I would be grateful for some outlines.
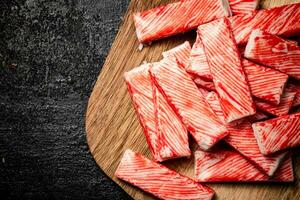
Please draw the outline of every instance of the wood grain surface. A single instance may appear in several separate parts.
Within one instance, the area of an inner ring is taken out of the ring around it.
[[[151,158],[147,144],[133,106],[123,78],[123,73],[139,65],[145,61],[150,62],[159,61],[162,57],[162,52],[182,43],[186,40],[193,42],[196,36],[195,31],[154,42],[149,46],[145,46],[140,52],[138,49],[139,43],[135,34],[135,30],[132,17],[132,13],[172,2],[164,0],[154,0],[150,1],[142,0],[132,0],[129,6],[114,42],[93,90],[89,100],[86,116],[86,127],[87,139],[91,152],[97,163],[105,173],[135,199],[154,199],[152,196],[116,178],[114,174],[125,149],[129,148]],[[297,150],[294,157],[294,162],[296,181],[290,184],[261,183],[241,184],[237,183],[215,184],[206,184],[213,188],[216,192],[215,199],[238,200],[263,200],[300,199],[300,186],[299,182],[300,170],[299,166],[300,162],[299,150]],[[190,157],[163,162],[169,167],[187,176],[193,177],[194,158]],[[267,8],[290,3],[300,2],[300,0],[266,0],[261,2],[261,8]],[[196,146],[192,141],[191,144],[192,150]]]

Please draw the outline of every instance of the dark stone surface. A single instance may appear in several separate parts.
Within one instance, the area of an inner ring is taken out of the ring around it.
[[[0,197],[8,199],[130,199],[125,192],[105,176],[101,169],[95,163],[89,151],[86,141],[84,125],[84,118],[88,98],[116,33],[122,16],[128,5],[128,1],[122,0],[0,0],[0,7],[0,148]]]

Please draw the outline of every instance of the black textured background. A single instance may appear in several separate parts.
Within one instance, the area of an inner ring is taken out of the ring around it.
[[[13,199],[130,199],[125,192],[108,179],[94,161],[89,151],[86,141],[84,123],[84,117],[89,96],[115,35],[122,16],[128,5],[128,0],[0,0],[0,134],[0,198]]]

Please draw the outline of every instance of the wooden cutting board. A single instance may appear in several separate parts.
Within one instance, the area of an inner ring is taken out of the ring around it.
[[[150,62],[159,61],[162,57],[162,52],[182,43],[186,40],[193,42],[196,36],[195,31],[154,42],[149,46],[144,47],[142,51],[138,50],[139,43],[135,34],[135,30],[132,15],[135,12],[166,4],[173,1],[161,0],[132,0],[129,6],[111,49],[89,99],[86,117],[86,126],[87,140],[92,154],[97,163],[108,176],[125,190],[130,195],[135,199],[154,199],[153,197],[130,185],[117,179],[114,174],[125,149],[129,148],[151,158],[140,124],[138,120],[123,78],[123,73],[139,65],[145,61]],[[300,156],[295,158],[295,173],[297,181],[292,184],[238,184],[234,183],[226,184],[209,184],[216,192],[216,199],[239,200],[263,200],[300,199],[300,185],[298,181],[300,174]],[[179,172],[188,176],[193,177],[193,157],[164,162],[167,166]],[[300,0],[266,0],[261,3],[261,8],[267,8],[290,3],[300,2]],[[191,144],[192,148],[195,148],[195,144]]]

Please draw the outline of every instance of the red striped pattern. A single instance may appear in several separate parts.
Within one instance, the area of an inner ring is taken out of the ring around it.
[[[154,102],[156,114],[156,125],[159,142],[160,146],[159,147],[159,154],[164,160],[174,158],[182,157],[191,155],[191,152],[189,148],[189,144],[187,130],[171,107],[157,88],[158,87],[154,86]]]
[[[132,100],[134,106],[140,122],[143,128],[149,148],[155,160],[159,161],[162,159],[159,154],[158,149],[159,144],[158,143],[158,136],[156,130],[155,113],[155,109],[153,99],[153,94],[152,83],[151,78],[148,72],[149,68],[150,68],[150,64],[146,64],[139,67],[135,68],[129,72],[124,73],[125,80],[127,84],[129,93],[130,93]]]
[[[254,123],[252,126],[258,143],[260,148],[261,152],[266,155],[288,148],[300,146],[300,113],[284,116],[269,120],[261,122]]]
[[[295,107],[300,105],[300,85],[288,84],[287,88],[289,88],[294,91],[296,92],[296,93],[292,107]]]
[[[282,153],[267,157],[262,155],[260,151],[251,126],[251,122],[245,121],[244,122],[240,124],[237,126],[228,126],[229,136],[225,138],[225,141],[246,157],[246,158],[254,164],[262,171],[266,174],[270,176],[272,176],[277,169],[280,165],[286,153]]]
[[[245,59],[243,59],[244,70],[247,75],[248,81],[249,79],[249,85],[251,90],[251,94],[256,97],[264,100],[273,104],[278,105],[280,102],[281,97],[288,79],[288,75],[287,75],[276,70],[275,70],[258,65]]]
[[[259,0],[229,0],[229,4],[233,15],[244,14],[250,13],[255,10],[256,10],[259,4]]]
[[[210,91],[215,91],[215,87],[213,82],[211,81],[209,81],[200,77],[197,76],[196,78],[195,76],[193,80],[198,87],[201,87]]]
[[[296,93],[295,91],[288,88],[286,88],[283,95],[282,96],[279,105],[274,105],[261,101],[262,100],[255,99],[255,103],[256,107],[260,110],[271,114],[277,116],[282,116],[288,114],[289,111],[293,104],[293,103]]]
[[[255,114],[256,111],[252,99],[250,91],[243,68],[238,50],[233,38],[229,23],[229,22],[226,18],[222,18],[213,22],[199,26],[198,29],[199,34],[204,47],[206,57],[209,64],[211,73],[216,90],[220,97],[220,101],[226,122],[230,122],[248,116]]]
[[[186,156],[190,155],[187,131],[175,113],[153,84],[149,72],[148,73],[151,64],[146,64],[132,70],[124,75],[128,88],[130,94],[135,108],[146,137],[148,145],[155,160],[157,161],[161,161],[174,158]]]
[[[282,93],[288,78],[288,76],[275,70],[258,65],[245,59],[242,59],[243,64],[245,73],[247,77],[251,92],[252,95],[263,100],[271,103],[277,105],[279,104]],[[197,85],[200,85],[210,90],[215,90],[212,83],[208,81],[213,79],[212,78],[207,60],[204,52],[203,45],[201,41],[199,33],[198,32],[196,41],[193,46],[191,52],[190,60],[190,64],[186,70],[190,73],[195,74],[200,77],[194,80]]]
[[[199,182],[268,182],[291,182],[294,180],[293,171],[292,160],[290,155],[284,160],[282,164],[275,173],[273,177],[271,178],[266,175],[259,170],[240,154],[232,150],[217,149],[213,151],[207,152],[200,150],[196,150],[195,155],[195,179]]]
[[[292,4],[274,8],[261,10],[252,12],[251,14],[239,15],[234,16],[229,19],[231,23],[232,30],[237,44],[242,45],[246,44],[250,35],[251,31],[255,29],[260,28],[272,34],[278,35],[283,37],[296,36],[300,34],[300,3]]]
[[[169,103],[181,119],[198,144],[203,149],[208,149],[221,139],[227,135],[226,128],[222,124],[206,102],[204,98],[199,91],[197,87],[185,70],[179,66],[177,62],[172,59],[164,59],[150,69],[150,73],[156,85],[162,92]]]
[[[208,80],[212,80],[212,77],[210,71],[209,65],[204,51],[202,42],[200,38],[199,33],[197,33],[197,37],[195,42],[193,45],[190,55],[190,63],[188,67],[186,69],[188,73],[194,74],[202,78],[204,78]]]
[[[288,75],[287,75],[276,70],[259,65],[245,59],[242,60],[244,66],[244,70],[246,74],[250,88],[252,96],[254,96],[276,105],[280,104],[280,99],[283,93],[286,83],[288,79]],[[194,81],[197,85],[205,88],[211,91],[215,91],[215,88],[213,82],[199,77],[195,77]],[[196,72],[201,72],[203,77],[207,76],[206,77],[212,76],[206,73],[204,68],[208,68],[204,65],[195,66],[194,64],[193,73],[196,74],[200,74]]]
[[[294,177],[293,166],[292,157],[290,153],[289,153],[284,160],[281,165],[278,169],[274,174],[270,181],[275,182],[278,180],[282,182],[292,182],[294,181]]]
[[[188,67],[190,60],[189,62],[190,57],[191,49],[190,43],[187,41],[186,42],[171,49],[162,53],[162,54],[164,58],[168,58],[170,56],[174,56],[178,61],[181,64],[186,68]]]
[[[262,155],[257,144],[251,125],[251,123],[246,120],[243,120],[238,123],[232,124],[228,124],[227,127],[229,135],[223,140],[233,147],[250,161],[254,164],[262,171],[271,177],[279,166],[282,160],[286,153],[283,153],[268,157]],[[219,117],[224,122],[224,117],[219,103],[217,93],[211,92],[206,99],[214,111]]]
[[[201,24],[217,19],[221,17],[230,16],[231,12],[227,0],[186,0],[170,4],[134,14],[134,20],[136,29],[136,33],[138,38],[141,43],[144,43],[163,38],[180,33],[188,31],[196,27]]]
[[[209,200],[213,198],[214,192],[213,190],[192,180],[189,178],[181,175],[174,171],[169,169],[162,165],[156,163],[128,149],[126,150],[120,163],[115,173],[116,177],[117,177],[136,186],[149,193],[161,199],[170,200]]]
[[[259,29],[255,29],[251,34],[245,50],[244,56],[249,59],[262,64],[280,71],[289,75],[297,79],[300,79],[300,47],[293,44],[292,45],[288,42],[274,35],[269,34]]]
[[[220,105],[220,100],[218,94],[212,91],[210,92],[206,95],[206,101],[210,106],[214,112],[223,124],[227,124],[225,119],[224,116],[223,112]]]

